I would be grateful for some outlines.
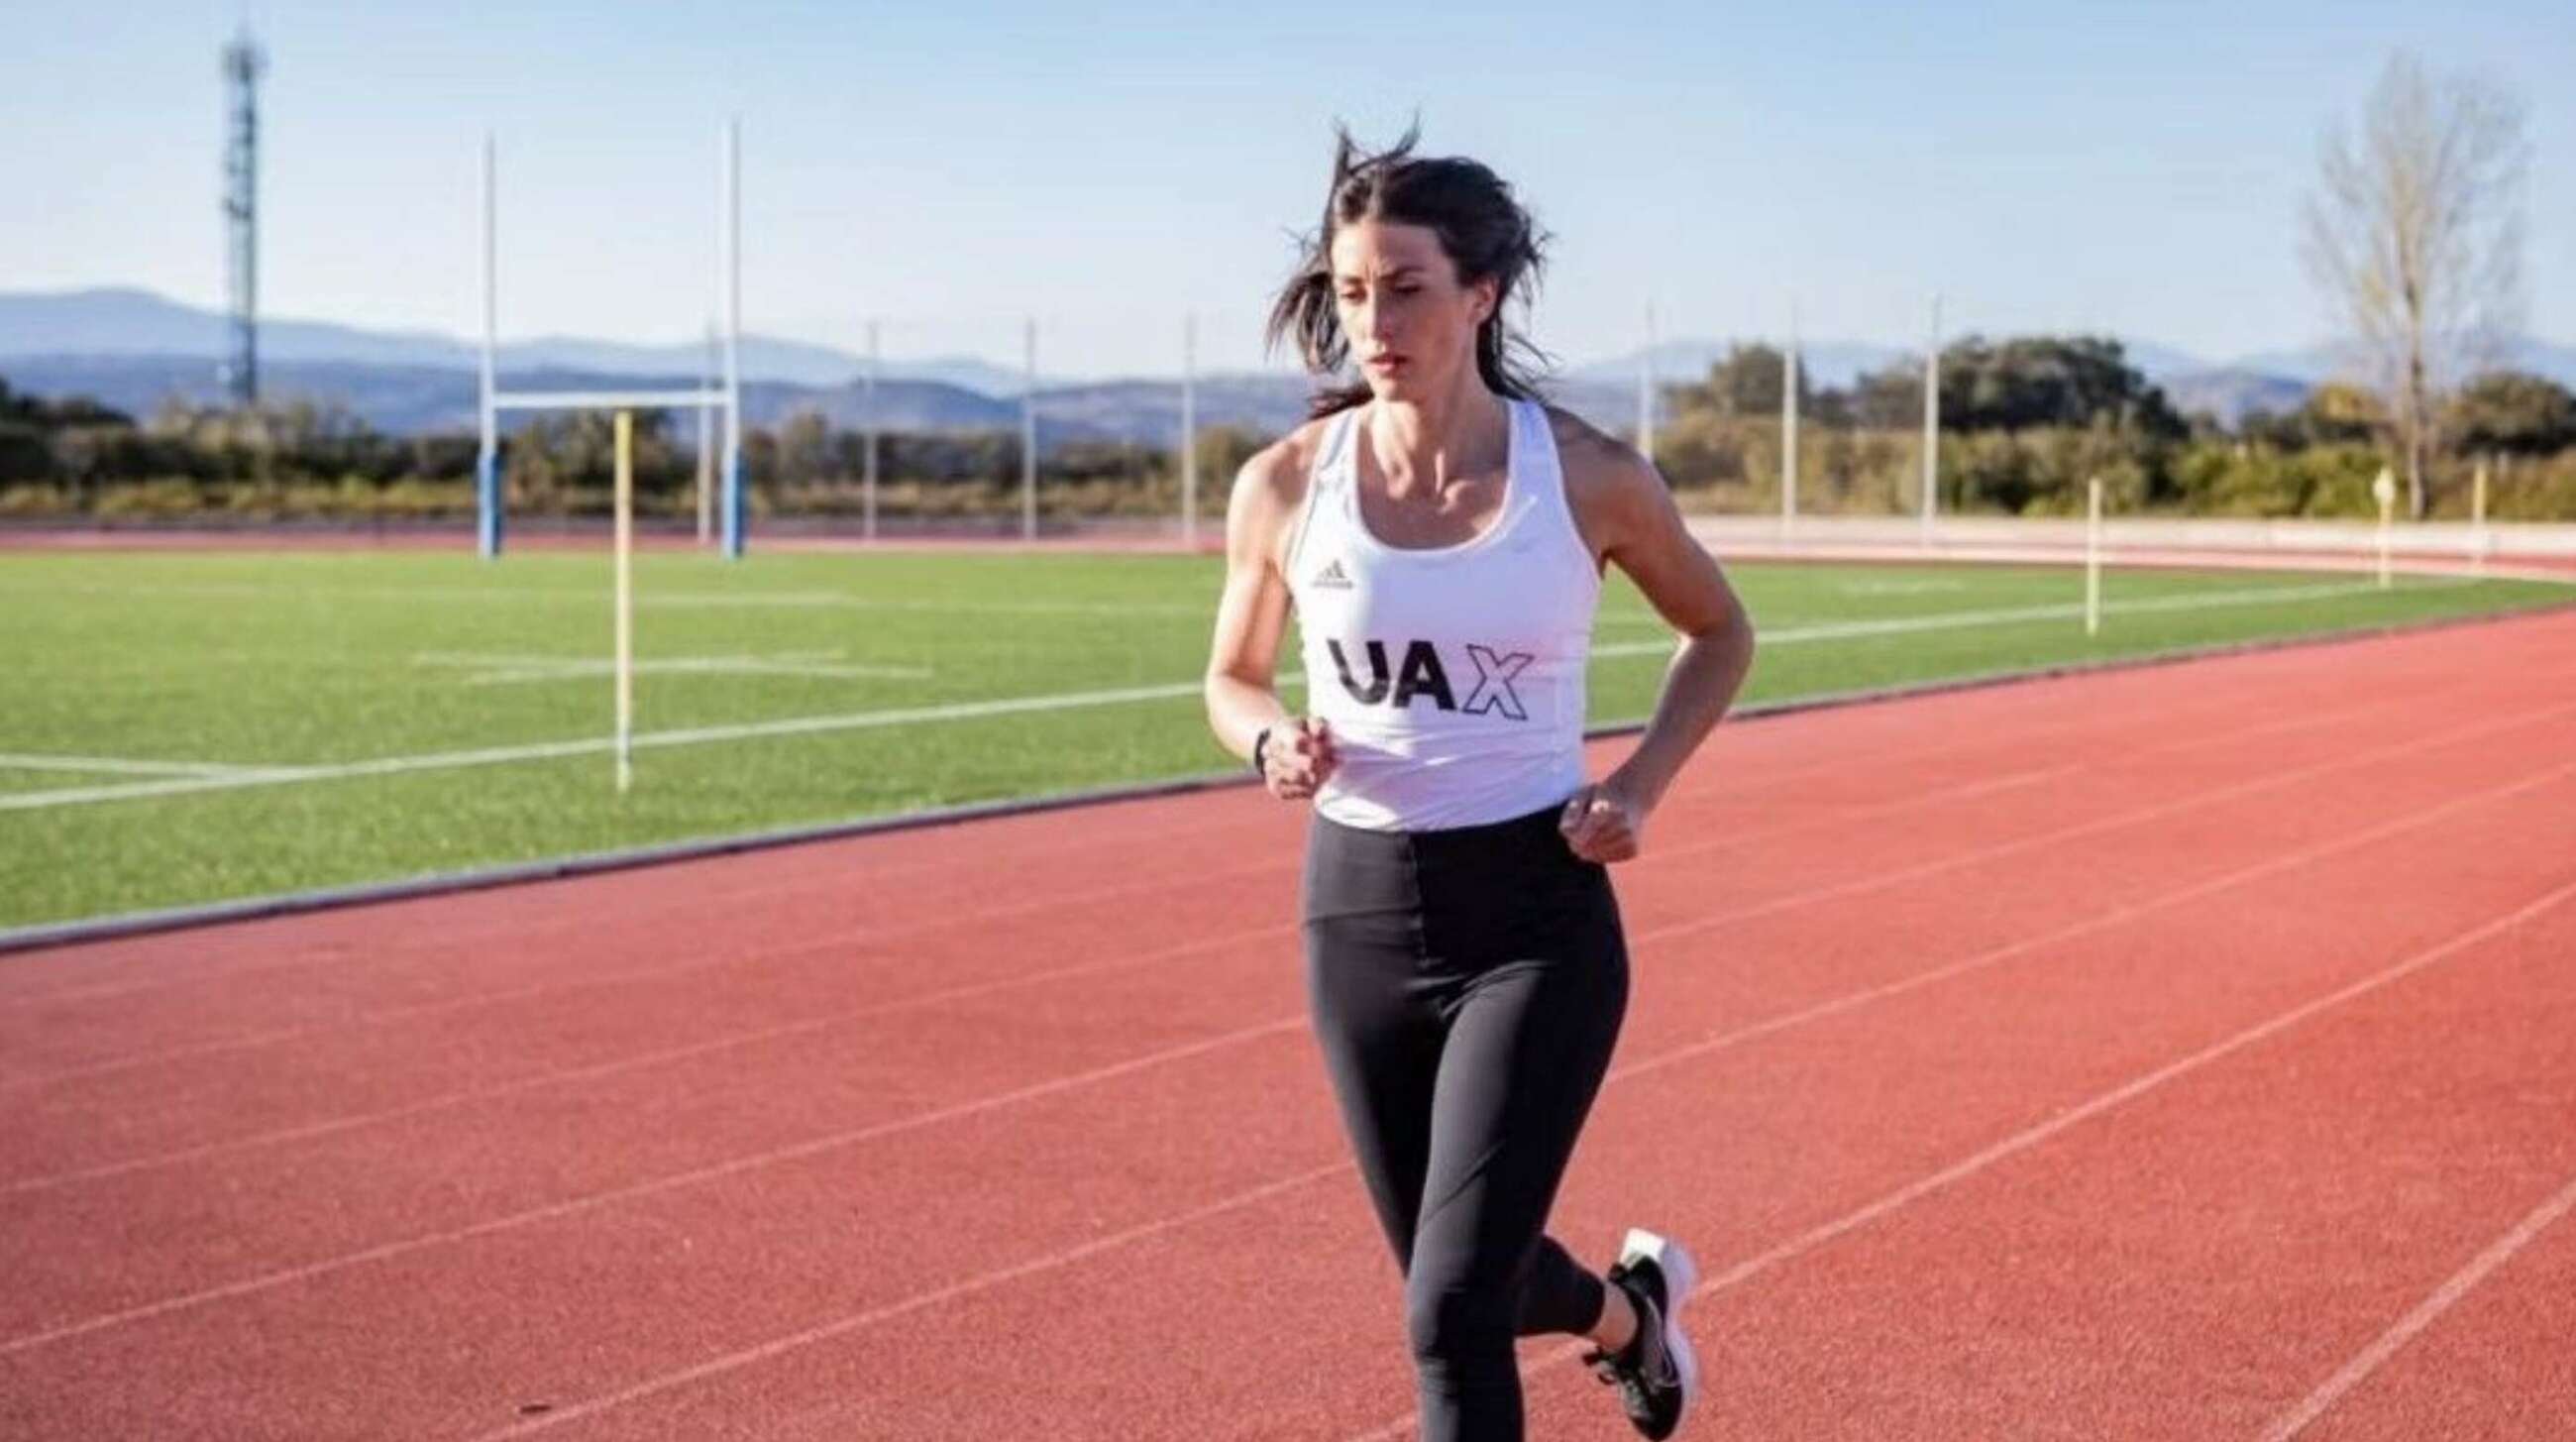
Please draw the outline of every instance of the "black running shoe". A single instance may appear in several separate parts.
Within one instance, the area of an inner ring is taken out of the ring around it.
[[[1617,1354],[1595,1349],[1585,1357],[1603,1383],[1618,1386],[1624,1410],[1641,1435],[1658,1442],[1673,1435],[1697,1389],[1695,1357],[1677,1318],[1696,1281],[1696,1268],[1687,1251],[1677,1243],[1649,1232],[1633,1228],[1627,1235],[1619,1258],[1606,1277],[1630,1297],[1638,1320],[1636,1335]]]

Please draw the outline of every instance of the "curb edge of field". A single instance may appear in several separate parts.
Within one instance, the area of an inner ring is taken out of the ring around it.
[[[1254,785],[1247,771],[1227,770],[672,842],[362,883],[0,929],[0,957],[60,946],[600,874],[804,844]],[[2576,599],[2463,616],[2452,616],[2333,631],[2179,647],[2094,660],[2054,662],[1753,703],[1730,710],[1727,724],[2039,681],[2302,648],[2349,644],[2400,635],[2514,621],[2576,610]],[[1587,727],[1586,742],[1642,732],[1643,719]]]

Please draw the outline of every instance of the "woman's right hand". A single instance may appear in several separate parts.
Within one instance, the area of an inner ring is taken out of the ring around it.
[[[1310,798],[1337,766],[1338,758],[1327,722],[1319,718],[1297,717],[1272,727],[1262,753],[1262,777],[1269,792],[1281,800]]]

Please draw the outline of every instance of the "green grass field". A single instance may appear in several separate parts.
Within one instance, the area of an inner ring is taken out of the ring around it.
[[[602,554],[530,553],[489,565],[455,553],[0,555],[0,927],[1211,771],[1231,764],[1205,734],[1196,695],[1218,562],[1154,555],[764,554],[734,565],[692,554],[650,554],[638,559],[637,785],[622,798],[612,789],[609,568]],[[2075,572],[2040,568],[1737,565],[1731,570],[1765,637],[1746,699],[1766,701],[1995,670],[2562,602],[2568,588],[2510,581],[2402,580],[2393,591],[2319,574],[2113,572],[2103,635],[2082,635]],[[1615,579],[1602,608],[1591,698],[1596,723],[1636,719],[1650,707],[1666,645],[1642,600]]]

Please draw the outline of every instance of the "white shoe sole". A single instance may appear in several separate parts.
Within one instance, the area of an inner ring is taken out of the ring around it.
[[[1665,1282],[1667,1307],[1662,1321],[1664,1343],[1680,1381],[1683,1401],[1682,1414],[1685,1419],[1698,1391],[1695,1355],[1680,1323],[1681,1313],[1699,1277],[1696,1265],[1688,1250],[1673,1240],[1642,1229],[1630,1229],[1624,1239],[1620,1259],[1624,1264],[1641,1258],[1655,1263]]]

